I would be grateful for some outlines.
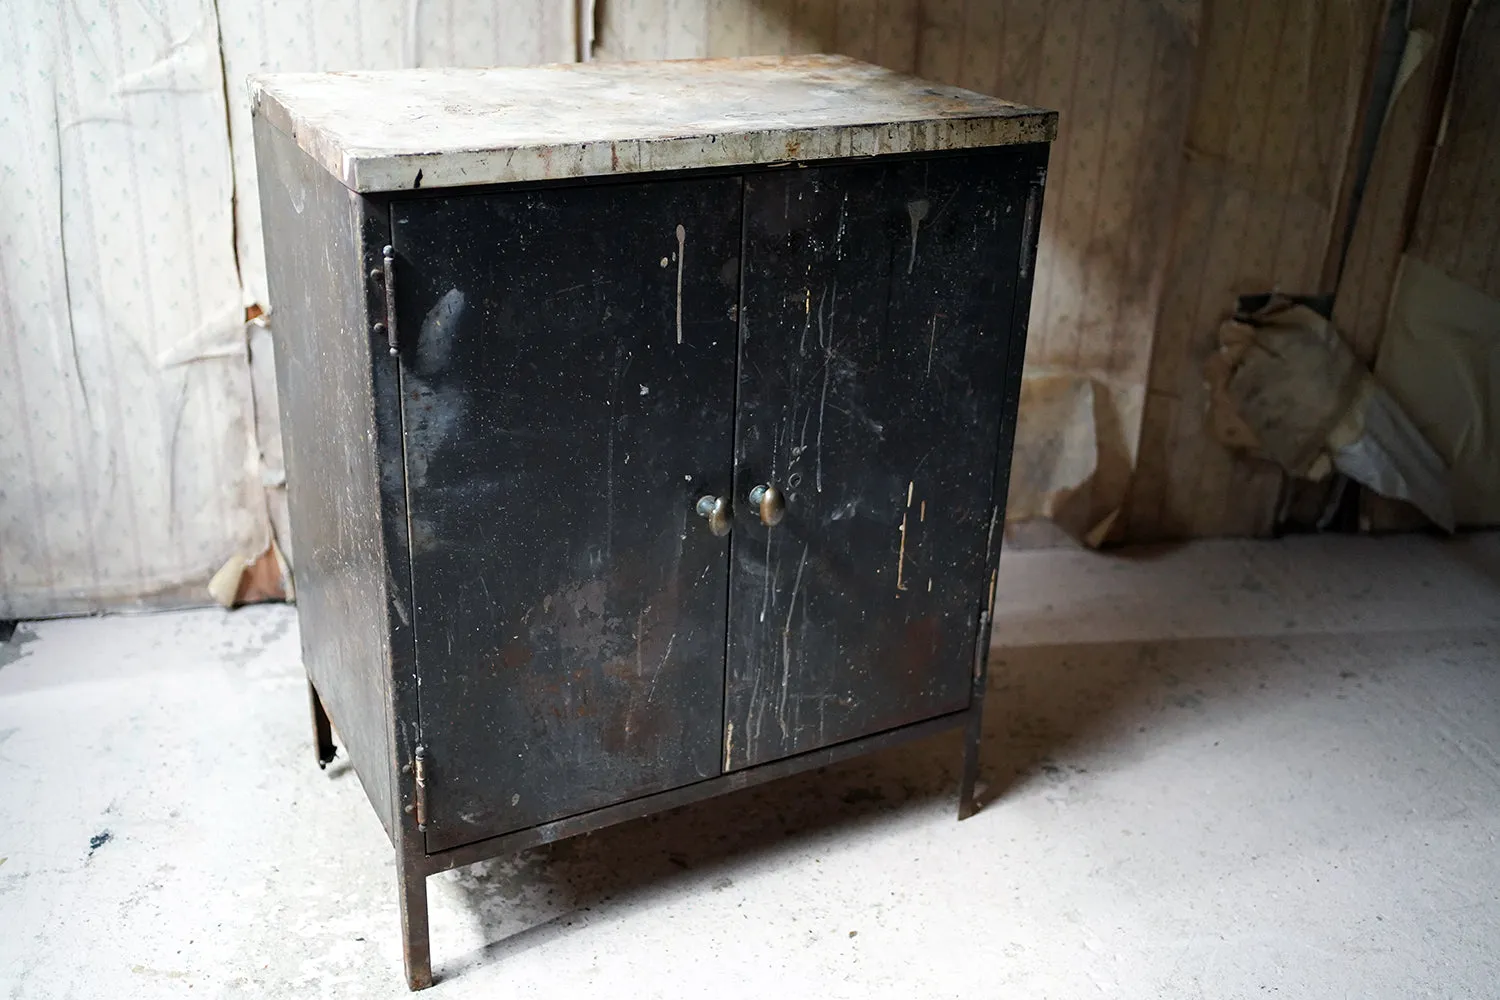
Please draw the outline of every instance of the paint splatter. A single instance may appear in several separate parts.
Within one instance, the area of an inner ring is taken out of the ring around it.
[[[908,271],[909,275],[913,272],[920,224],[926,219],[930,208],[929,202],[925,199],[918,199],[906,204],[911,222],[911,241]]]
[[[678,245],[677,260],[676,303],[676,332],[678,345],[683,342],[682,325],[682,297],[683,273],[685,250],[685,230],[683,225],[679,224],[675,230]]]
[[[904,555],[906,543],[909,511],[912,502],[914,489],[914,481],[909,484],[906,506],[899,529],[900,535],[900,547],[898,557],[898,569],[896,587],[898,591],[908,590],[903,578],[904,570]]]

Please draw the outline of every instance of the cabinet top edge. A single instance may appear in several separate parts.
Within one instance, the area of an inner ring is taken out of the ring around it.
[[[632,62],[600,62],[492,69],[427,69],[262,75],[250,78],[252,112],[291,138],[311,157],[355,192],[376,193],[686,169],[753,165],[1051,142],[1057,134],[1057,113],[937,84],[838,55]]]

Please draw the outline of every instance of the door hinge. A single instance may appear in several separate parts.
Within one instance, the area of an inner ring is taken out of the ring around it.
[[[426,748],[418,744],[414,751],[413,765],[415,818],[419,832],[425,832],[428,811],[427,806]]]
[[[985,679],[990,636],[990,611],[986,610],[979,613],[975,642],[972,669],[972,682],[976,689]]]
[[[370,277],[382,285],[385,311],[384,321],[376,322],[373,327],[375,333],[386,337],[390,356],[397,356],[398,350],[394,282],[394,246],[388,245],[382,249],[382,267],[371,270]]]
[[[1020,279],[1027,279],[1035,262],[1036,248],[1036,229],[1043,190],[1040,180],[1029,185],[1023,220],[1019,274]]]

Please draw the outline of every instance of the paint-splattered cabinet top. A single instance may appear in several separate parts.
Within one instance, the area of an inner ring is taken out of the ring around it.
[[[524,68],[436,69],[268,75],[252,79],[252,100],[257,112],[354,191],[375,192],[462,186],[679,169],[744,165],[1009,145],[1053,140],[1057,114],[921,80],[841,56],[811,56],[556,65]]]

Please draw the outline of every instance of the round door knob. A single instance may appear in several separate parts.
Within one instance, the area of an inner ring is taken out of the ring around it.
[[[731,531],[731,515],[730,506],[726,498],[706,495],[697,500],[696,512],[707,520],[712,534],[717,537],[725,536]]]
[[[785,499],[780,490],[771,484],[755,486],[749,494],[750,503],[757,508],[761,522],[771,528],[781,522],[785,514]]]

